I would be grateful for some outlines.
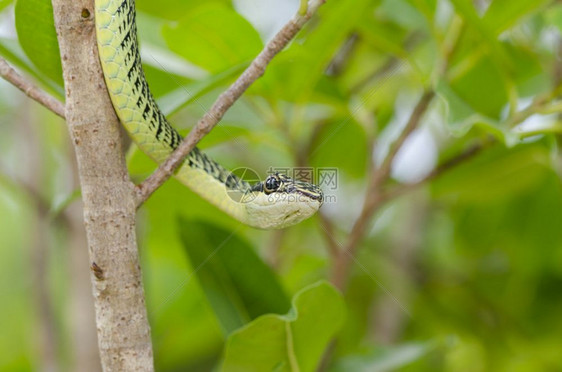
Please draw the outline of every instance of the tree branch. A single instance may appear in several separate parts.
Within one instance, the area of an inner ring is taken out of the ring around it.
[[[337,287],[344,289],[353,262],[355,259],[354,255],[360,242],[364,235],[371,219],[374,214],[388,199],[388,195],[383,194],[381,187],[390,177],[391,167],[395,157],[407,138],[417,127],[422,117],[435,95],[435,91],[431,89],[425,91],[415,107],[406,125],[395,142],[391,144],[389,151],[379,167],[371,173],[363,206],[360,214],[353,226],[347,243],[335,262],[332,281]],[[454,21],[450,28],[449,33],[443,44],[441,52],[441,62],[435,71],[438,76],[445,75],[451,58],[458,46],[458,41],[463,32],[464,26],[462,20]]]
[[[354,255],[358,245],[365,233],[367,227],[374,213],[385,203],[437,178],[451,169],[472,158],[491,145],[497,142],[495,139],[491,138],[470,147],[458,155],[438,166],[424,178],[414,183],[397,186],[388,191],[381,190],[381,186],[389,179],[392,163],[396,155],[406,139],[415,129],[435,94],[433,91],[426,91],[414,109],[406,126],[397,139],[392,145],[387,155],[378,169],[372,173],[361,213],[353,227],[346,245],[336,261],[332,280],[334,284],[340,288],[344,287]],[[542,110],[551,101],[558,89],[558,88],[538,98],[528,107],[518,112],[506,122],[511,126],[521,122],[530,116]]]
[[[84,208],[84,219],[90,262],[83,262],[82,270],[89,272],[95,305],[97,333],[102,367],[104,371],[130,371],[153,372],[153,354],[135,231],[135,185],[130,181],[122,148],[122,134],[119,123],[107,92],[99,60],[94,22],[94,0],[52,0],[55,24],[61,57],[66,98],[65,116],[76,155]]]
[[[417,127],[423,115],[427,109],[435,94],[434,90],[429,90],[424,92],[414,109],[406,125],[396,140],[392,143],[388,152],[382,163],[374,173],[374,181],[371,187],[377,187],[383,182],[387,180],[390,175],[391,167],[395,157],[407,138]]]
[[[395,142],[391,145],[388,153],[379,167],[372,172],[361,212],[353,226],[347,242],[343,249],[339,254],[334,266],[334,270],[332,276],[332,283],[342,290],[345,287],[349,272],[359,243],[363,237],[371,219],[375,212],[381,207],[385,200],[380,189],[382,184],[388,180],[390,174],[392,162],[408,136],[415,130],[428,107],[435,94],[433,90],[427,90],[422,96],[415,107],[406,125]]]
[[[4,58],[0,57],[0,76],[22,91],[26,95],[39,103],[57,115],[64,119],[65,118],[64,105],[58,100],[27,80],[13,69]]]
[[[222,118],[226,112],[241,96],[253,82],[263,75],[267,66],[274,57],[293,39],[303,26],[326,0],[310,0],[305,14],[298,13],[268,42],[264,48],[235,82],[224,92],[220,95],[211,108],[199,121],[180,145],[169,157],[166,161],[162,163],[154,173],[137,187],[137,208],[158,188],[172,175],[174,171],[183,161],[186,156],[191,152],[198,142],[214,128]]]
[[[491,145],[497,141],[491,140],[478,143],[471,146],[456,156],[444,162],[438,166],[431,172],[422,179],[416,182],[408,184],[403,184],[395,187],[388,191],[383,192],[381,198],[386,201],[394,199],[403,195],[415,189],[436,179],[448,171],[465,162],[473,158]]]

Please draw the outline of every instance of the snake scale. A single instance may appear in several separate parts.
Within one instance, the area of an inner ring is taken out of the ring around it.
[[[137,39],[135,0],[95,0],[95,22],[99,55],[108,91],[115,110],[120,120],[138,147],[155,161],[161,164],[178,146],[183,141],[178,132],[170,125],[150,92],[142,67]],[[229,215],[246,224],[257,228],[268,229],[283,228],[297,223],[313,215],[321,206],[323,197],[320,188],[314,184],[295,180],[283,174],[272,174],[262,181],[252,185],[231,173],[195,147],[176,172],[175,177],[193,191]]]

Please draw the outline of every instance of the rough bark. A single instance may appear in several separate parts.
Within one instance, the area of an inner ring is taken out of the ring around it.
[[[129,179],[121,144],[123,140],[119,125],[108,96],[98,58],[93,17],[93,0],[52,0],[63,69],[66,100],[65,116],[76,154],[84,207],[84,220],[89,251],[92,284],[95,304],[98,341],[103,371],[153,371],[152,349],[139,263],[135,232],[135,188]]]

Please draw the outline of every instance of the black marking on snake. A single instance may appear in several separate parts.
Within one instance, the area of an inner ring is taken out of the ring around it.
[[[120,48],[125,51],[125,47],[127,46],[127,44],[131,39],[131,31],[133,31],[129,28],[127,32],[125,34],[120,44]],[[131,49],[130,48],[127,54],[129,53]]]
[[[127,78],[128,80],[132,80],[133,74],[135,72],[139,73],[138,72],[137,58],[135,55],[135,59],[133,62],[129,67],[129,69],[127,72]],[[125,57],[125,65],[127,65],[127,57]]]
[[[140,76],[137,76],[137,77],[135,81],[134,86],[137,92],[138,90],[139,92],[139,88],[141,87],[141,81]],[[135,90],[132,91],[135,92]]]
[[[155,109],[154,111],[153,109],[151,122],[154,129],[155,126],[156,128],[156,124],[159,120],[159,118]]]
[[[216,178],[220,181],[224,183],[226,187],[232,190],[239,190],[243,191],[245,187],[243,187],[245,182],[232,173],[227,173],[229,174],[225,177],[220,178],[221,174]]]
[[[139,73],[139,76],[142,71],[142,66],[140,58],[140,52],[139,54],[137,50],[137,54],[136,52],[135,57],[133,64]]]
[[[119,6],[116,11],[117,15],[121,15],[121,14],[126,6],[128,5],[127,2],[128,1],[123,1]]]
[[[160,139],[160,135],[162,132],[163,126],[163,122],[164,121],[160,120],[159,119],[158,124],[156,135],[156,138],[159,139]]]
[[[203,158],[203,166],[205,171],[210,174],[212,174],[215,172],[210,172],[213,170],[213,166],[212,165],[209,161],[209,160],[206,156],[204,157]]]
[[[148,102],[146,104],[142,115],[145,120],[146,120],[151,109]]]
[[[136,40],[132,40],[132,45],[130,45],[125,58],[125,63],[126,63],[131,60],[135,61],[136,64],[137,60],[140,64],[140,53],[139,53]],[[133,35],[134,39],[135,35]]]
[[[171,147],[172,139],[172,132],[168,129],[166,129],[165,132],[165,140],[167,144]]]
[[[133,44],[129,46],[127,53],[125,55],[124,60],[126,66],[130,60],[134,62],[132,65],[138,66],[137,63],[140,63],[140,54],[137,47],[136,46],[136,42],[132,41]]]
[[[151,129],[154,130],[160,127],[162,124],[161,125],[162,119],[161,114],[157,108],[156,104],[153,98],[150,94],[149,99],[149,103],[153,109],[152,114],[153,125],[152,125]]]
[[[135,12],[133,8],[134,7],[130,7],[127,16],[127,20],[129,24],[134,26],[136,25],[135,20]]]
[[[141,94],[146,97],[149,97],[150,95],[150,94],[146,80],[144,78],[143,82]]]
[[[133,71],[136,67],[136,65],[134,64],[132,64],[129,69],[127,75],[127,79],[130,81],[132,78]]]
[[[132,49],[129,49],[124,58],[124,61],[125,65],[131,60],[133,56],[132,51]]]
[[[127,24],[132,24],[134,21],[134,11],[133,7],[129,7],[129,5],[127,1],[123,1],[117,9],[117,15],[121,15],[123,13],[127,12],[127,16],[124,21],[123,23],[126,27]]]
[[[172,140],[170,146],[175,150],[178,146],[180,142],[181,138],[181,137],[177,131],[175,130],[173,130],[172,134]]]

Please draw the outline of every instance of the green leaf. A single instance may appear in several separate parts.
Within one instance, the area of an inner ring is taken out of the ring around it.
[[[380,6],[380,10],[387,18],[400,25],[409,29],[413,29],[423,27],[426,22],[424,18],[424,14],[414,7],[421,4],[410,4],[411,1],[399,0],[383,0]]]
[[[543,13],[546,23],[555,27],[560,31],[562,31],[562,5],[554,5],[550,7],[549,6],[548,10]]]
[[[452,197],[459,202],[472,203],[497,203],[503,200],[507,200],[535,186],[544,179],[550,166],[550,156],[547,149],[542,146],[532,144],[516,146],[510,150],[499,146],[484,152],[473,160],[451,170],[433,182],[432,187],[434,195]]]
[[[59,85],[63,86],[62,70],[58,45],[54,23],[53,9],[50,1],[40,0],[18,0],[15,7],[15,23],[18,36],[22,48],[28,57],[42,74]]]
[[[185,85],[171,92],[159,99],[159,105],[162,111],[168,115],[175,113],[217,87],[227,84],[240,74],[247,67],[248,63],[242,63],[228,68],[224,71],[214,74],[206,78]]]
[[[29,60],[18,43],[14,40],[4,38],[0,38],[0,55],[13,65],[21,69],[32,76],[46,88],[48,92],[61,99],[64,98],[64,92],[62,86],[58,85],[47,79],[43,75],[39,73]]]
[[[445,79],[440,79],[436,87],[439,98],[442,98],[441,102],[443,102],[446,106],[447,123],[451,126],[458,127],[457,124],[464,121],[475,113],[474,109],[457,94],[451,87]]]
[[[348,116],[344,117],[336,117],[333,122],[326,123],[320,130],[318,135],[313,142],[310,148],[311,165],[317,167],[335,167],[343,171],[348,175],[355,177],[360,177],[365,174],[367,164],[366,160],[368,156],[367,152],[367,139],[365,131],[357,122]]]
[[[494,0],[491,4],[483,18],[483,22],[492,30],[497,34],[499,34],[512,26],[522,18],[527,17],[531,15],[540,8],[550,1],[548,0],[537,0],[533,1],[525,0]]]
[[[428,23],[432,24],[437,7],[437,0],[406,0],[417,8],[419,12],[423,14],[426,19]]]
[[[407,59],[409,56],[403,45],[406,38],[406,31],[394,24],[390,23],[386,24],[381,22],[374,21],[371,17],[365,17],[362,22],[358,24],[358,31],[362,37],[366,38],[366,41],[376,47],[377,49],[386,54],[390,54],[402,58]]]
[[[320,282],[304,288],[293,297],[293,307],[287,315],[264,315],[246,326],[230,335],[225,350],[225,359],[221,370],[226,372],[237,371],[255,372],[262,371],[298,371],[302,372],[315,371],[323,353],[329,342],[343,323],[345,310],[343,299],[340,293],[331,285],[325,282]]]
[[[513,146],[519,143],[519,136],[511,131],[507,128],[501,126],[499,121],[491,119],[476,112],[461,98],[452,90],[445,80],[440,80],[436,89],[441,100],[439,102],[443,104],[443,111],[446,118],[447,128],[453,136],[462,138],[461,143],[470,142],[476,137],[481,138],[492,137],[508,147]]]
[[[285,313],[290,306],[289,301],[271,269],[257,256],[252,247],[233,232],[227,231],[214,225],[205,222],[180,218],[181,232],[181,239],[185,250],[189,256],[203,290],[219,321],[226,335],[259,316],[268,313]]]
[[[407,30],[397,26],[396,24],[388,23],[384,23],[371,17],[364,17],[363,21],[357,25],[359,35],[368,43],[376,48],[377,52],[383,55],[391,55],[408,62],[412,69],[422,77],[424,77],[415,59],[416,55],[412,51],[408,51],[405,45],[412,44],[412,36],[407,34]]]
[[[496,63],[503,66],[509,70],[511,69],[511,64],[508,56],[503,48],[502,44],[498,41],[497,36],[492,27],[485,23],[475,10],[474,6],[470,0],[451,0],[452,5],[453,4],[457,11],[479,36],[480,42],[487,47],[487,51]]]
[[[284,52],[274,59],[263,78],[258,82],[257,87],[262,90],[262,94],[268,94],[277,98],[281,97],[292,102],[309,102],[314,89],[325,74],[326,69],[341,46],[353,31],[357,23],[378,0],[344,0],[331,3],[331,7],[322,7],[316,19],[321,20],[309,33],[301,32],[298,37],[302,37],[303,42],[295,42]]]
[[[13,3],[13,0],[0,0],[0,13],[3,10],[9,5]]]
[[[163,35],[171,50],[193,63],[214,73],[221,72],[234,65],[251,60],[261,51],[263,44],[258,33],[247,20],[233,10],[215,3],[211,3],[197,7],[175,24],[164,26]]]
[[[498,66],[491,58],[484,57],[479,59],[464,73],[453,78],[450,84],[455,93],[476,111],[492,118],[499,119],[502,110],[508,99],[508,94],[503,79],[502,72]],[[485,95],[482,87],[485,87]]]
[[[524,97],[540,94],[551,88],[552,82],[547,69],[543,68],[541,61],[542,56],[538,55],[535,51],[520,46],[504,43],[514,67],[513,74],[513,80],[517,87],[519,94]]]

